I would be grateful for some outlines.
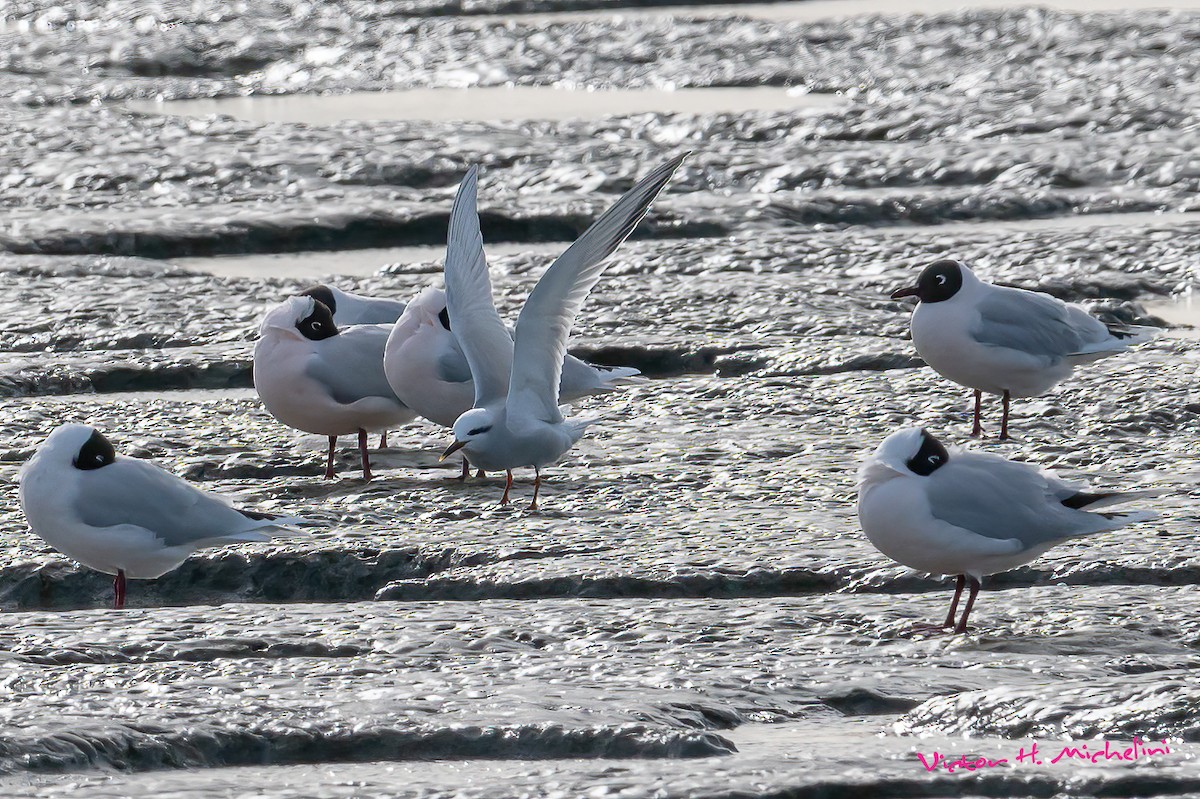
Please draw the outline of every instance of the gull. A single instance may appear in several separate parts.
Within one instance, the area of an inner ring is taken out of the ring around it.
[[[1039,396],[1072,374],[1075,367],[1124,351],[1157,335],[1159,328],[1104,323],[1077,305],[1066,303],[1044,293],[999,286],[981,280],[963,263],[945,258],[926,266],[915,285],[892,292],[893,300],[914,295],[919,301],[911,320],[911,335],[916,350],[929,366],[945,377],[975,391],[973,436],[982,435],[980,412],[983,392],[1003,396],[1003,412],[1000,440],[1008,439],[1009,398]]]
[[[1034,560],[1051,547],[1068,540],[1158,518],[1151,511],[1089,511],[1160,494],[1155,490],[1099,492],[1093,493],[1034,466],[985,453],[947,449],[924,428],[909,427],[889,435],[863,465],[859,473],[858,514],[863,532],[880,552],[902,565],[931,574],[958,575],[957,588],[943,627],[952,627],[965,582],[970,581],[970,595],[955,632],[964,632],[984,576],[1012,569]]]
[[[462,448],[469,462],[486,471],[507,471],[507,481],[502,504],[508,503],[513,468],[528,466],[535,469],[534,493],[530,508],[536,510],[541,468],[560,459],[596,419],[565,419],[558,404],[560,380],[569,332],[584,300],[601,275],[604,262],[632,232],[685,156],[680,156],[659,167],[627,192],[572,244],[544,273],[520,310],[513,339],[495,309],[476,208],[477,167],[471,167],[462,183],[451,210],[445,273],[449,320],[468,362],[474,385],[474,406],[453,423],[454,442],[441,454],[443,459]]]
[[[401,316],[405,309],[405,303],[396,300],[372,297],[346,292],[326,284],[319,284],[307,288],[300,292],[299,296],[308,296],[325,304],[332,312],[336,325],[343,326],[366,324],[392,324]]]
[[[337,437],[357,433],[364,480],[372,479],[367,451],[367,432],[392,428],[411,421],[416,415],[395,396],[383,372],[383,352],[390,329],[388,325],[357,325],[339,329],[328,306],[309,296],[296,296],[271,309],[264,317],[254,353],[253,373],[256,390],[270,414],[284,424],[305,432],[328,436],[329,446],[325,479],[335,479],[333,463]]]
[[[451,428],[459,417],[473,406],[475,393],[470,367],[459,343],[451,328],[444,290],[429,286],[408,303],[403,314],[392,328],[384,353],[384,370],[389,383],[398,397],[417,414],[443,427]],[[595,366],[568,354],[564,359],[559,387],[559,401],[567,402],[613,390],[621,386],[643,382],[636,368]],[[468,466],[464,457],[462,478],[466,477]]]
[[[127,579],[153,579],[175,568],[197,549],[236,543],[270,540],[272,532],[290,529],[292,525],[307,523],[304,519],[235,509],[225,497],[202,491],[148,461],[118,455],[110,441],[95,428],[81,424],[64,424],[55,429],[19,472],[19,501],[30,527],[51,546],[90,569],[114,575],[114,608],[124,608]]]
[[[377,298],[346,292],[326,284],[318,284],[307,288],[298,293],[302,296],[309,296],[325,304],[333,314],[335,325],[342,326],[365,324],[393,324],[405,311],[405,303],[395,300],[383,298]],[[387,448],[387,430],[381,433],[380,448]]]

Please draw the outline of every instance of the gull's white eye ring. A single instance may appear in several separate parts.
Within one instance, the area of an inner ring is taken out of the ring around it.
[[[940,274],[935,276],[935,279],[938,284],[945,284],[946,280],[946,276]]]

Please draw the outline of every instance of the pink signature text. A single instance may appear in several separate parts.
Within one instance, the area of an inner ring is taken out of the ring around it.
[[[1011,758],[999,758],[974,755],[945,755],[936,751],[928,755],[920,752],[916,753],[918,759],[927,772],[942,770],[950,774],[959,771],[973,771],[1001,766],[1057,764],[1064,761],[1096,764],[1113,760],[1127,762],[1172,753],[1165,738],[1160,745],[1134,737],[1132,745],[1116,744],[1104,740],[1102,749],[1097,741],[1091,744],[1065,745],[1052,755],[1053,749],[1041,750],[1037,742],[1033,742],[1029,748],[1023,747]]]

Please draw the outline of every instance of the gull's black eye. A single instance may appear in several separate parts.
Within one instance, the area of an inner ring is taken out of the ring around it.
[[[492,429],[492,424],[487,426],[478,428],[468,431],[468,436],[473,436],[488,432]]]
[[[936,282],[940,285],[944,285],[947,280],[946,275],[942,274],[938,274],[935,278]]]

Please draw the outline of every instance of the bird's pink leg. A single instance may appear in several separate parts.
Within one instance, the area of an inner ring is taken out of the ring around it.
[[[954,627],[956,619],[956,613],[962,592],[966,582],[966,575],[959,575],[957,581],[957,585],[949,611],[946,620],[942,626],[944,628]]]
[[[388,433],[386,430],[381,434],[379,447],[382,449],[388,447],[388,443],[387,439]]]
[[[358,440],[364,480],[369,481],[372,479],[367,448],[367,434],[366,430],[360,428],[358,432]]]
[[[513,475],[511,469],[507,471],[507,477],[505,490],[500,503],[502,505],[506,505],[510,503],[510,491],[513,481]]]
[[[533,498],[528,508],[530,510],[537,510],[537,502],[540,486],[540,470],[535,466],[535,477]]]
[[[461,474],[458,479],[461,482],[465,482],[468,478],[470,474],[470,465],[465,456],[462,460],[462,470]]]
[[[1000,436],[1000,440],[1008,440],[1008,423],[1010,403],[1010,394],[1008,390],[1004,390],[1002,397],[1003,407],[1002,424]]]
[[[334,459],[337,436],[328,436],[329,445],[327,463],[327,467],[324,479],[331,480],[336,478],[336,474],[334,470]]]
[[[967,630],[967,620],[971,612],[981,585],[980,581],[972,577],[970,590],[966,606],[961,619],[955,629],[955,633],[965,633]]]
[[[981,423],[981,408],[982,394],[981,390],[976,389],[974,392],[975,405],[974,403],[974,421],[971,436],[976,437],[982,436],[983,431]]]
[[[476,475],[477,478],[482,479],[487,477],[486,471],[482,469],[478,469]]]
[[[124,609],[126,597],[126,578],[124,570],[119,569],[113,583],[114,591],[114,609],[119,610]]]

